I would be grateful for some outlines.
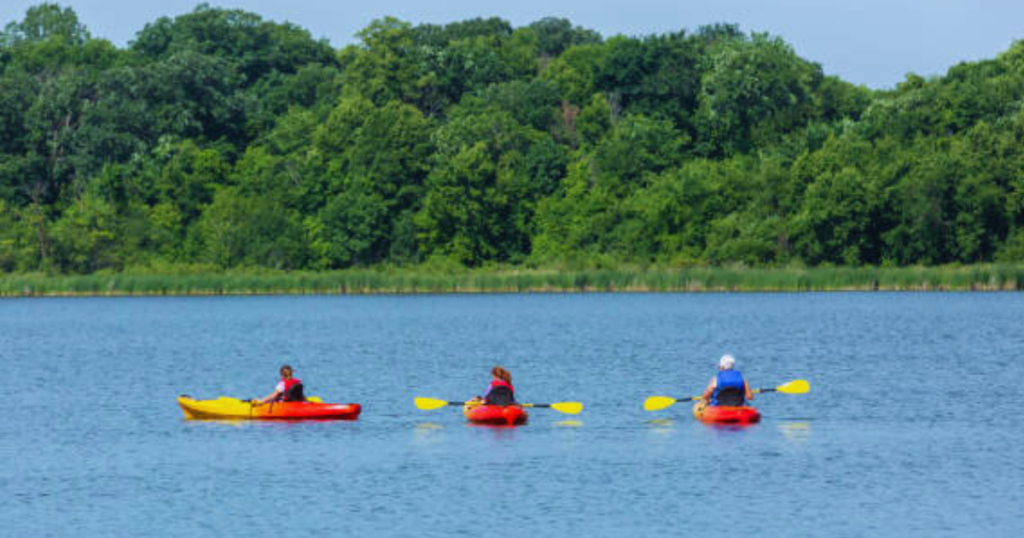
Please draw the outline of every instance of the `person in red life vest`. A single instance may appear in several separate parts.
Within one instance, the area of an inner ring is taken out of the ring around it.
[[[276,386],[274,392],[264,398],[257,401],[258,405],[270,402],[298,402],[305,401],[303,386],[301,381],[293,376],[293,368],[289,365],[285,364],[280,368],[281,380]]]
[[[512,378],[511,373],[499,366],[495,366],[491,372],[493,378],[486,393],[481,397],[477,396],[477,401],[481,401],[485,404],[490,405],[504,406],[516,404],[512,382]]]
[[[712,406],[744,406],[747,400],[752,400],[754,396],[741,372],[734,369],[735,359],[730,355],[724,355],[720,360],[719,374],[712,378],[701,397],[703,401]]]

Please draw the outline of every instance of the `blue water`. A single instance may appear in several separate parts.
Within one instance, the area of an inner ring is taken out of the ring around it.
[[[1024,360],[1024,294],[836,294],[681,294],[49,299],[0,301],[0,357],[7,391],[0,434],[0,534],[7,536],[250,536],[285,533],[291,536],[486,536],[496,529],[510,536],[671,536],[713,534],[772,536],[1019,536],[1024,533],[1024,420],[1020,410]],[[365,405],[358,422],[233,423],[185,422],[175,400],[178,395],[260,397],[272,391],[281,362],[293,363],[309,394]],[[753,387],[768,387],[800,377],[812,382],[808,395],[764,395],[755,401],[765,415],[762,424],[736,431],[695,424],[685,403],[658,413],[643,413],[640,403],[651,394],[686,396],[700,392],[727,351],[735,356]],[[538,408],[524,428],[468,427],[454,406],[427,413],[413,408],[414,396],[463,399],[484,391],[494,363],[510,368],[522,402],[583,401],[588,408],[576,417]]]

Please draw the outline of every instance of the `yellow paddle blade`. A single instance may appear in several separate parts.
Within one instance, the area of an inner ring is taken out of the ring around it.
[[[674,398],[662,396],[653,396],[646,399],[644,403],[644,411],[658,411],[667,408],[676,403],[678,400]]]
[[[551,404],[551,408],[562,413],[572,415],[579,414],[583,409],[583,404],[579,402],[559,402]]]
[[[423,410],[432,410],[441,408],[449,404],[449,402],[437,399],[417,397],[414,401],[417,408]]]
[[[319,397],[312,396],[305,399],[309,402],[316,403],[323,403],[322,399]]]
[[[565,414],[579,414],[583,409],[583,404],[579,402],[558,402],[550,404],[544,403],[525,403],[517,404],[524,408],[550,408]]]
[[[810,386],[807,380],[795,380],[775,388],[779,392],[790,394],[801,394],[809,392]]]

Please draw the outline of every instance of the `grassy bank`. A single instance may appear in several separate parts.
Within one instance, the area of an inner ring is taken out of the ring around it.
[[[768,269],[733,268],[641,269],[600,269],[573,271],[522,269],[465,270],[452,273],[439,273],[420,268],[319,272],[248,272],[156,274],[124,273],[71,276],[51,276],[40,274],[0,274],[0,296],[228,295],[261,294],[347,294],[523,292],[585,292],[608,291],[651,292],[904,290],[913,291],[946,290],[1024,290],[1024,266],[1008,265],[962,266],[889,268],[867,267],[852,268]]]

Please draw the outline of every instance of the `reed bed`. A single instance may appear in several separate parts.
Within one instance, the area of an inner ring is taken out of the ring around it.
[[[884,291],[1001,291],[1024,289],[1024,265],[971,265],[965,266],[912,267],[727,268],[717,267],[667,268],[637,268],[570,270],[509,268],[442,271],[426,268],[357,269],[327,272],[285,272],[265,270],[174,274],[170,273],[151,274],[134,272],[82,275],[0,274],[0,297],[66,296],[303,294],[369,294],[573,292],[721,292]]]

